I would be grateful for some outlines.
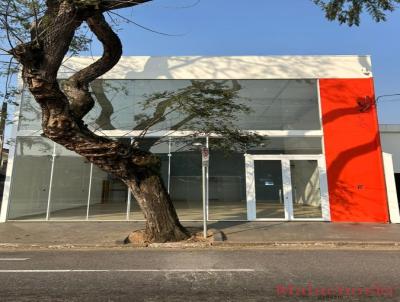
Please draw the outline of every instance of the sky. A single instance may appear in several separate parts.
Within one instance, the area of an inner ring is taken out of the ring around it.
[[[124,46],[124,55],[247,55],[371,55],[377,96],[400,93],[400,6],[397,12],[389,14],[387,22],[375,23],[367,15],[363,16],[360,27],[350,27],[326,20],[322,11],[309,0],[250,0],[246,1],[232,0],[156,0],[146,4],[118,11],[140,25],[176,36],[168,36],[154,33],[133,24],[121,24],[119,33]],[[378,105],[379,123],[400,123],[400,97],[382,98]],[[94,56],[101,54],[101,47],[94,42],[91,52]]]

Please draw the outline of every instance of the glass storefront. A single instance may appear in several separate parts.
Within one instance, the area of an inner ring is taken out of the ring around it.
[[[44,138],[32,137],[24,137],[17,140],[18,149],[14,165],[13,183],[11,191],[11,205],[8,219],[71,220],[143,220],[143,216],[133,196],[129,196],[128,189],[123,182],[88,162],[80,156]],[[182,220],[200,220],[202,216],[202,201],[201,188],[202,184],[200,151],[193,144],[193,140],[169,139],[165,141],[153,139],[146,139],[140,144],[161,158],[161,174],[165,185],[168,189],[178,214]],[[26,183],[31,186],[25,190],[20,189]]]
[[[161,175],[181,220],[202,220],[202,177],[200,144],[205,145],[207,139],[174,137],[153,137],[152,132],[162,130],[192,130],[203,125],[195,116],[189,116],[185,101],[195,103],[205,97],[201,83],[207,82],[225,91],[234,91],[233,102],[246,106],[250,110],[238,113],[234,122],[240,129],[278,131],[286,130],[321,131],[318,100],[317,82],[313,80],[163,80],[96,80],[90,88],[96,102],[95,108],[84,119],[91,129],[102,131],[126,131],[123,137],[113,136],[117,139],[134,140],[133,131],[148,128],[147,136],[140,140],[140,147],[156,154],[161,160]],[[142,220],[143,216],[135,200],[124,183],[93,165],[78,155],[40,136],[39,107],[28,93],[24,91],[18,130],[32,132],[31,136],[18,136],[11,185],[8,220]],[[280,137],[267,137],[256,146],[250,146],[243,152],[214,149],[210,143],[209,188],[209,220],[248,220],[248,211],[245,155],[269,154],[274,155],[322,155],[322,136],[305,137],[288,135]],[[291,162],[291,176],[294,218],[321,218],[319,171],[315,161],[295,160]],[[279,161],[255,161],[255,190],[258,197],[256,205],[257,216],[265,218],[284,218],[282,168]],[[220,94],[216,89],[208,94]]]

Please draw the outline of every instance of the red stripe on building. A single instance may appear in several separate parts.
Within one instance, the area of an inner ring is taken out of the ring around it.
[[[383,164],[379,135],[376,107],[374,103],[373,79],[320,79],[320,85],[321,101],[328,183],[331,215],[331,220],[335,222],[388,222],[388,215],[387,200]]]

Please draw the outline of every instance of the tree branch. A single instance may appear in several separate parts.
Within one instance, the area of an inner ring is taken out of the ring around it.
[[[102,0],[100,4],[99,5],[100,10],[103,12],[118,9],[135,6],[141,4],[152,1],[150,0]]]
[[[119,38],[109,25],[101,13],[97,13],[93,16],[88,18],[86,22],[91,30],[103,45],[104,49],[102,57],[87,67],[81,70],[69,78],[65,84],[64,88],[66,94],[70,100],[70,108],[75,116],[81,120],[94,106],[94,101],[89,92],[89,83],[110,70],[117,64],[122,54],[122,45]]]

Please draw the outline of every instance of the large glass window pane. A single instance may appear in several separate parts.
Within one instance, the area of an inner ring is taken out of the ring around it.
[[[50,206],[50,219],[55,220],[81,220],[86,219],[88,196],[90,176],[90,163],[82,157],[75,153],[70,151],[59,145],[56,145],[56,155],[53,173],[53,181]]]
[[[127,208],[128,188],[122,181],[94,165],[93,166],[90,197],[89,214],[89,220],[126,220],[127,216]],[[118,140],[124,140],[126,144],[131,142],[129,138],[121,138]]]
[[[209,176],[209,219],[214,220],[247,220],[246,192],[245,167],[244,155],[239,153],[225,153],[221,151],[210,151]]]
[[[293,202],[294,218],[322,218],[320,183],[318,164],[317,160],[293,160],[290,162],[291,170],[291,178]]]
[[[242,80],[238,82],[241,87],[239,94],[239,102],[248,106],[252,109],[249,115],[239,116],[238,126],[242,129],[253,130],[305,130],[320,129],[319,108],[317,84],[316,80]]]
[[[194,145],[195,141],[193,140],[182,141],[173,139],[172,144],[171,169],[170,180],[170,195],[179,216],[181,220],[201,220],[203,216],[202,211],[202,172],[201,153],[200,148]],[[205,140],[203,139],[195,142],[204,144]]]
[[[8,219],[45,219],[48,201],[50,174],[52,162],[53,144],[50,140],[39,137],[26,137],[17,139],[16,152],[11,183],[10,203]]]
[[[111,130],[116,129],[129,129],[142,130],[149,124],[154,122],[154,126],[150,127],[150,131],[155,130],[168,130],[181,120],[179,111],[173,109],[174,105],[170,101],[170,94],[176,92],[180,89],[190,86],[190,80],[97,80],[91,84],[91,88],[92,94],[96,100],[95,106],[85,118],[85,120],[90,127],[97,129]]]

